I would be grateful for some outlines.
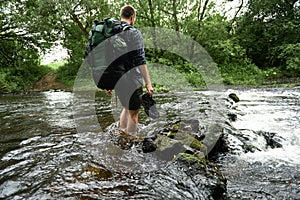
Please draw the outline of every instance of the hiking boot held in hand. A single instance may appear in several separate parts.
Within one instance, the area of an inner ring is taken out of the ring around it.
[[[144,108],[145,111],[148,116],[154,119],[159,118],[160,116],[159,112],[157,111],[155,99],[154,101],[153,98],[147,93],[146,93],[141,96],[141,103]]]

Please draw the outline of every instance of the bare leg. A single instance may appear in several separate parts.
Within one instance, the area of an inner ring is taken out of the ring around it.
[[[127,123],[128,119],[127,121],[129,114],[129,112],[124,106],[123,109],[120,115],[120,125],[119,123],[120,128],[126,130],[127,126]]]
[[[137,132],[138,122],[138,110],[128,110],[124,106],[120,116],[120,128],[126,130],[127,133],[133,133]]]
[[[138,124],[138,112],[140,111],[136,110],[129,110],[129,116],[131,117],[128,117],[127,126],[127,132],[129,133],[133,133],[137,132]]]

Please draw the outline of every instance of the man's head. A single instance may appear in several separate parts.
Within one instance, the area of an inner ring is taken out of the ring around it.
[[[128,22],[129,24],[133,26],[135,21],[136,16],[136,12],[134,8],[132,6],[128,5],[127,5],[123,7],[122,7],[120,12],[121,20],[124,21]]]

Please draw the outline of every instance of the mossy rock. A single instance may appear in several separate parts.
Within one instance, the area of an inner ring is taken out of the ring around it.
[[[174,139],[177,135],[177,133],[175,132],[170,132],[172,131],[169,132],[165,135],[168,135],[166,136],[172,139]]]
[[[196,151],[200,151],[204,153],[207,153],[207,148],[203,143],[198,140],[193,136],[188,133],[184,132],[179,132],[175,133],[171,132],[169,132],[165,135],[158,135],[154,142],[157,147],[157,150],[161,150],[161,151],[167,148],[172,148],[173,145],[176,144],[186,145],[190,147]]]
[[[207,109],[205,108],[200,108],[199,111],[201,113],[205,113]]]
[[[175,145],[176,144],[181,143],[181,141],[175,140],[165,136],[159,135],[158,136],[154,142],[154,143],[157,147],[157,151],[158,150],[162,151],[168,148],[173,148],[171,147]]]
[[[175,123],[174,123],[170,129],[171,132],[179,132],[177,131],[181,128],[180,127],[181,122],[180,121]]]
[[[200,154],[191,154],[185,153],[181,153],[179,154],[178,155],[177,161],[178,160],[180,162],[186,163],[187,164],[192,165],[196,164],[202,168],[206,169],[206,160],[204,154],[198,153]]]
[[[207,152],[207,148],[203,143],[198,140],[194,138],[191,144],[190,143],[190,147],[198,151],[200,151],[204,153],[205,155]]]

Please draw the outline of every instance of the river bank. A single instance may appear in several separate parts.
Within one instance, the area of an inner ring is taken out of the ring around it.
[[[56,74],[51,72],[50,72],[46,74],[41,78],[41,79],[34,83],[32,88],[23,91],[13,92],[3,92],[4,88],[0,89],[0,95],[11,94],[23,94],[35,92],[52,91],[61,91],[72,92],[73,90],[73,85],[67,85],[58,79]],[[287,87],[285,88],[291,87],[295,87],[300,85],[300,77],[294,77],[292,78],[281,78],[266,80],[261,83],[262,84],[250,85],[226,85],[225,83],[224,88],[227,89],[241,89],[262,88],[266,88]],[[168,92],[169,88],[161,86],[156,86],[154,83],[154,88],[156,92]],[[194,89],[195,91],[199,91],[206,90],[205,86],[201,87],[195,87]]]

